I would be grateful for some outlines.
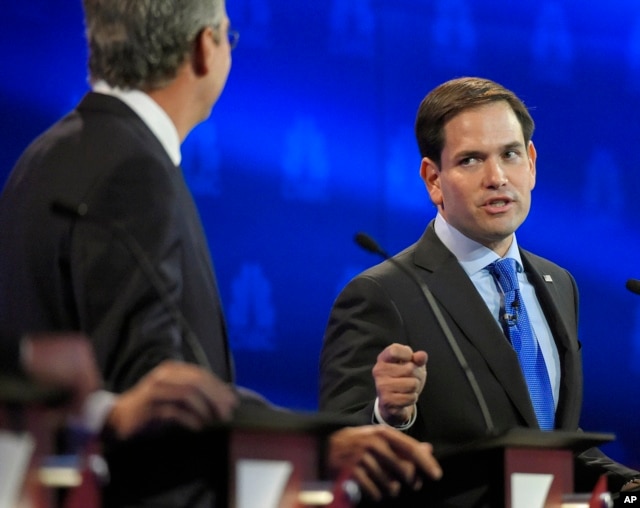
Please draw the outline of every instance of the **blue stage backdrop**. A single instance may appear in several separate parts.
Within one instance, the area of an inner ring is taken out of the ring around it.
[[[184,146],[184,171],[199,205],[218,273],[240,383],[263,392],[276,403],[303,410],[316,409],[318,359],[324,327],[333,299],[350,276],[379,261],[353,244],[354,232],[368,231],[392,254],[416,240],[434,213],[418,174],[420,160],[411,128],[421,98],[441,81],[464,75],[481,75],[501,82],[525,99],[537,122],[538,177],[531,216],[519,233],[520,244],[564,265],[574,274],[581,289],[581,332],[585,371],[584,429],[616,433],[617,441],[604,449],[617,459],[640,467],[640,435],[638,431],[640,364],[640,297],[625,290],[626,279],[640,277],[640,175],[637,150],[640,143],[640,4],[635,0],[598,1],[542,0],[332,0],[321,2],[286,0],[228,0],[229,17],[241,34],[227,88],[209,120],[191,133]],[[3,51],[1,89],[0,182],[29,141],[77,102],[87,90],[81,0],[32,0],[4,4],[0,35]]]

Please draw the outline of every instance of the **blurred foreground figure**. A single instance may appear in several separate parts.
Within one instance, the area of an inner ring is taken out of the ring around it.
[[[223,0],[84,0],[91,89],[76,108],[36,139],[19,159],[0,196],[0,288],[0,335],[12,350],[19,338],[30,334],[78,331],[90,338],[100,376],[78,370],[67,358],[57,365],[40,362],[39,349],[51,346],[39,343],[26,358],[32,373],[75,386],[78,404],[101,431],[112,478],[104,493],[106,506],[214,507],[217,489],[226,484],[226,477],[213,477],[225,446],[214,438],[190,432],[230,418],[242,399],[233,385],[233,371],[215,275],[198,213],[181,171],[181,143],[197,124],[208,117],[226,82],[238,33],[231,29]],[[397,491],[397,482],[420,483],[418,472],[437,477],[441,474],[428,448],[398,433],[377,429],[340,430],[331,440],[328,464],[335,470],[348,466],[365,491],[374,496]]]

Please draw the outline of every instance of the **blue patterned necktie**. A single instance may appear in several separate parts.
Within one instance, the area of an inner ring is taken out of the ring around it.
[[[516,267],[516,260],[511,258],[504,258],[496,261],[487,267],[504,293],[504,309],[501,313],[501,321],[514,349],[518,356],[522,370],[528,386],[533,406],[536,413],[539,425],[542,430],[553,430],[555,415],[554,403],[551,386],[545,362],[540,348],[530,323],[517,280]]]

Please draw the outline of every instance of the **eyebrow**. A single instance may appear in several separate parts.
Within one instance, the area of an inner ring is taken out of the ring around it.
[[[454,158],[456,159],[477,158],[482,156],[486,153],[485,152],[478,150],[465,150],[454,154]]]
[[[519,148],[517,149],[522,149],[526,148],[526,144],[522,142],[518,141],[514,141],[514,142],[504,145],[503,149],[505,150],[514,149]]]
[[[487,151],[476,149],[470,150],[464,150],[459,152],[454,155],[457,157],[470,157],[482,155]],[[506,144],[501,147],[502,151],[517,149],[525,149],[525,144],[518,141],[514,141]]]

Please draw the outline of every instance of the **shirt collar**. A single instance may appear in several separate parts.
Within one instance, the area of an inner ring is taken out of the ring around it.
[[[112,87],[102,79],[93,84],[93,91],[113,96],[121,100],[126,104],[140,117],[161,143],[174,165],[179,166],[181,159],[180,141],[178,133],[175,126],[166,112],[147,94],[139,90],[131,89],[124,89],[117,87]]]
[[[482,270],[491,263],[500,258],[494,251],[467,237],[448,223],[440,213],[438,213],[435,220],[435,231],[437,236],[443,243],[454,255],[465,271],[470,277]],[[515,233],[514,234],[512,243],[504,258],[515,258],[519,266],[518,270],[522,272],[522,263]]]

